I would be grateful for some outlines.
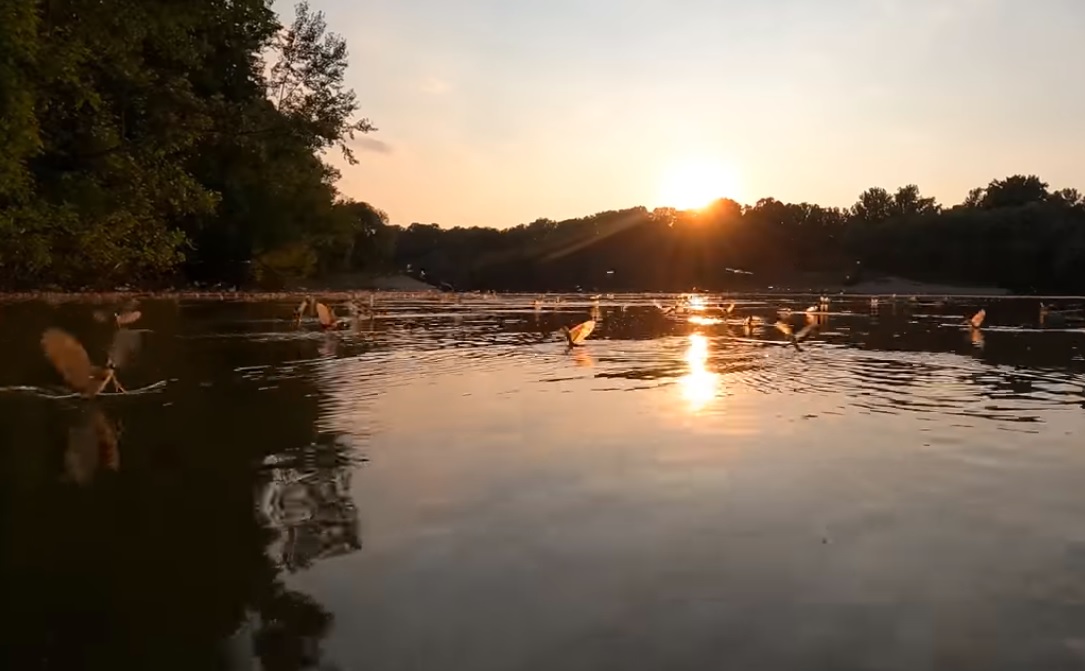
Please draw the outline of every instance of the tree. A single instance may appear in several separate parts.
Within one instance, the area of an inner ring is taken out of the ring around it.
[[[887,220],[894,215],[896,205],[893,197],[885,189],[878,187],[873,187],[861,193],[858,200],[851,208],[851,214],[855,219],[868,223],[876,223]]]
[[[333,146],[338,146],[349,163],[356,164],[356,159],[347,142],[358,134],[377,130],[367,118],[351,121],[358,108],[355,91],[343,87],[347,63],[347,48],[345,40],[337,34],[326,32],[326,22],[322,12],[311,13],[307,1],[295,5],[295,21],[274,40],[273,49],[277,57],[267,82],[269,96],[293,133],[304,139],[312,150],[317,151]]]
[[[327,33],[323,16],[299,4],[295,22],[284,30],[265,0],[233,0],[188,7],[164,0],[102,0],[95,2],[13,0],[0,9],[0,112],[0,138],[6,149],[0,157],[0,284],[33,286],[48,281],[66,286],[145,282],[171,275],[183,260],[189,279],[241,282],[251,278],[253,259],[263,254],[308,258],[300,249],[325,238],[336,226],[336,173],[320,156],[325,149],[339,145],[353,161],[347,143],[354,133],[375,130],[367,119],[355,120],[356,94],[344,86],[347,51],[343,38]],[[264,53],[274,59],[265,77]]]
[[[893,215],[898,216],[909,216],[933,214],[939,211],[940,207],[934,198],[925,198],[921,196],[918,186],[911,184],[899,188],[893,197]]]
[[[961,206],[967,208],[980,208],[985,196],[985,189],[981,187],[977,187],[970,190],[966,198],[962,203]]]
[[[200,253],[187,268],[189,275],[201,279],[222,279],[239,284],[253,278],[253,264],[265,269],[270,262],[279,269],[265,277],[294,279],[343,267],[337,260],[350,255],[357,240],[348,217],[337,209],[336,170],[319,157],[325,149],[339,145],[349,161],[355,161],[346,142],[356,133],[376,130],[367,119],[351,121],[358,108],[354,91],[343,87],[348,55],[343,38],[327,33],[323,13],[311,13],[306,3],[300,3],[291,26],[268,38],[271,62],[269,77],[255,76],[258,93],[245,88],[226,116],[234,130],[210,135],[197,162],[196,172],[221,195],[221,203],[213,215],[188,220],[187,229]]]
[[[1085,204],[1085,199],[1077,189],[1073,188],[1065,188],[1054,192],[1051,196],[1053,202],[1069,207],[1079,207]]]
[[[992,180],[986,188],[983,197],[980,202],[981,207],[988,209],[1019,206],[1046,201],[1050,196],[1047,184],[1034,175],[1015,175],[1002,180]]]
[[[105,283],[151,276],[169,271],[181,257],[184,236],[171,225],[178,219],[212,210],[216,198],[183,169],[187,158],[211,115],[188,75],[201,67],[203,42],[200,22],[218,19],[208,10],[189,12],[167,2],[130,3],[123,0],[104,0],[76,10],[69,2],[46,4],[33,21],[18,20],[17,40],[26,45],[7,78],[15,81],[17,88],[8,94],[27,142],[17,143],[15,172],[24,176],[20,197],[4,202],[0,235],[0,276],[11,284],[47,278],[63,283]],[[27,109],[32,99],[34,118],[30,120]]]
[[[39,21],[34,0],[9,0],[0,7],[0,23],[3,27],[3,34],[0,38],[0,145],[4,148],[0,155],[0,208],[25,201],[31,188],[31,178],[26,161],[41,149],[41,139],[35,111],[36,95],[33,73],[40,45],[37,35],[39,28]],[[0,218],[0,227],[6,223]]]

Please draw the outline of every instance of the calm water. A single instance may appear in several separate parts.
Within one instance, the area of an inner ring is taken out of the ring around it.
[[[644,295],[601,301],[601,320],[586,346],[570,353],[554,330],[588,318],[592,303],[580,296],[533,310],[532,297],[465,298],[459,306],[428,298],[380,297],[382,313],[355,331],[325,334],[289,323],[293,304],[144,302],[143,348],[120,379],[133,393],[84,402],[67,397],[37,344],[46,326],[61,326],[82,339],[94,360],[103,361],[111,330],[90,319],[92,305],[0,305],[0,668],[9,669],[669,669],[1065,669],[1085,667],[1085,330],[1039,328],[1036,300],[961,299],[940,304],[870,306],[866,299],[833,302],[819,332],[796,351],[773,329],[669,319]],[[806,308],[810,298],[740,300],[737,311],[775,320],[777,307]],[[977,338],[959,323],[984,306],[988,323]],[[118,433],[116,452],[95,448],[94,435]]]

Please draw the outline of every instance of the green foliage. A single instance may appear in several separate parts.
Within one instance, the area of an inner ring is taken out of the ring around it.
[[[308,244],[302,241],[295,241],[278,248],[258,255],[253,262],[253,279],[258,285],[269,288],[280,288],[285,286],[292,280],[299,280],[312,276],[317,266],[317,255]]]
[[[318,246],[339,224],[334,171],[318,155],[324,149],[345,144],[355,133],[374,130],[368,120],[351,121],[357,107],[355,92],[343,87],[347,52],[343,38],[327,33],[323,16],[299,4],[295,23],[283,30],[266,0],[218,0],[189,6],[165,0],[102,0],[98,2],[11,0],[0,11],[0,140],[6,149],[0,157],[0,283],[11,287],[56,284],[70,287],[153,281],[183,268],[191,279],[242,282],[255,258],[272,250]]]
[[[271,70],[268,82],[269,95],[293,132],[306,140],[311,149],[318,150],[338,146],[352,165],[357,161],[345,140],[354,139],[355,133],[365,133],[377,130],[368,119],[350,120],[357,108],[356,96],[353,91],[344,88],[347,52],[346,41],[336,33],[327,33],[323,12],[311,13],[307,1],[296,5],[294,23],[275,40],[274,45],[278,58]]]
[[[25,202],[31,186],[30,175],[25,161],[40,150],[41,140],[35,112],[35,87],[32,73],[40,46],[36,38],[38,23],[34,0],[8,0],[0,6],[0,78],[0,147],[4,147],[0,154],[0,226],[4,225],[3,210],[17,203]]]

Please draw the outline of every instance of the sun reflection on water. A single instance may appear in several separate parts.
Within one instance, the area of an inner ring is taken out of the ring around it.
[[[586,350],[582,349],[578,349],[573,351],[574,362],[578,367],[593,368],[594,366],[594,360]]]
[[[701,325],[703,326],[719,324],[723,322],[721,319],[713,317],[709,317],[698,315],[693,315],[688,318],[688,322],[697,325]]]
[[[703,334],[695,333],[689,336],[689,345],[686,351],[686,360],[689,367],[689,372],[679,380],[680,387],[682,396],[691,412],[698,412],[704,408],[716,397],[719,384],[719,374],[707,370],[708,350],[708,340]]]

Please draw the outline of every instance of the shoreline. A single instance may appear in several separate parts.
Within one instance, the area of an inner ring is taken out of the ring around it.
[[[327,301],[352,300],[368,294],[410,296],[437,296],[449,293],[457,295],[485,295],[491,292],[475,291],[447,292],[404,275],[380,278],[371,278],[350,288],[343,287],[342,280],[316,283],[312,287],[275,290],[249,289],[175,289],[159,290],[119,289],[108,291],[44,291],[0,292],[0,304],[38,301],[50,303],[82,302],[91,303],[119,302],[132,299],[178,301],[212,301],[246,303],[282,301],[297,301],[310,295]],[[920,282],[898,277],[885,277],[865,281],[849,286],[833,283],[802,282],[799,286],[779,286],[707,292],[637,291],[606,292],[615,295],[676,295],[684,293],[706,293],[727,296],[816,296],[823,295],[850,298],[895,296],[899,299],[913,297],[1036,299],[1079,299],[1083,297],[1069,294],[1014,294],[998,287],[969,286]],[[548,291],[498,291],[497,295],[515,295],[534,296],[557,295],[568,296],[583,295],[586,299],[596,292]]]
[[[393,296],[419,298],[448,295],[438,289],[424,291],[386,290],[291,291],[269,292],[246,291],[226,292],[183,291],[65,292],[0,292],[0,305],[17,303],[40,302],[53,304],[74,303],[99,304],[117,303],[130,300],[151,301],[210,301],[236,303],[295,302],[307,297],[314,297],[324,302],[356,300],[369,294],[387,297]],[[1043,294],[1029,295],[983,292],[972,293],[948,291],[920,292],[883,292],[816,290],[808,289],[791,291],[771,290],[733,292],[695,292],[700,294],[709,293],[730,297],[805,297],[826,296],[846,299],[879,298],[894,297],[900,301],[911,297],[952,299],[993,298],[1004,300],[1083,300],[1085,296],[1070,294]],[[496,296],[583,296],[583,302],[590,302],[589,295],[573,292],[497,292]],[[692,292],[612,292],[615,297],[632,295],[647,296],[674,296]],[[478,292],[457,292],[462,296],[483,296],[491,294]]]

